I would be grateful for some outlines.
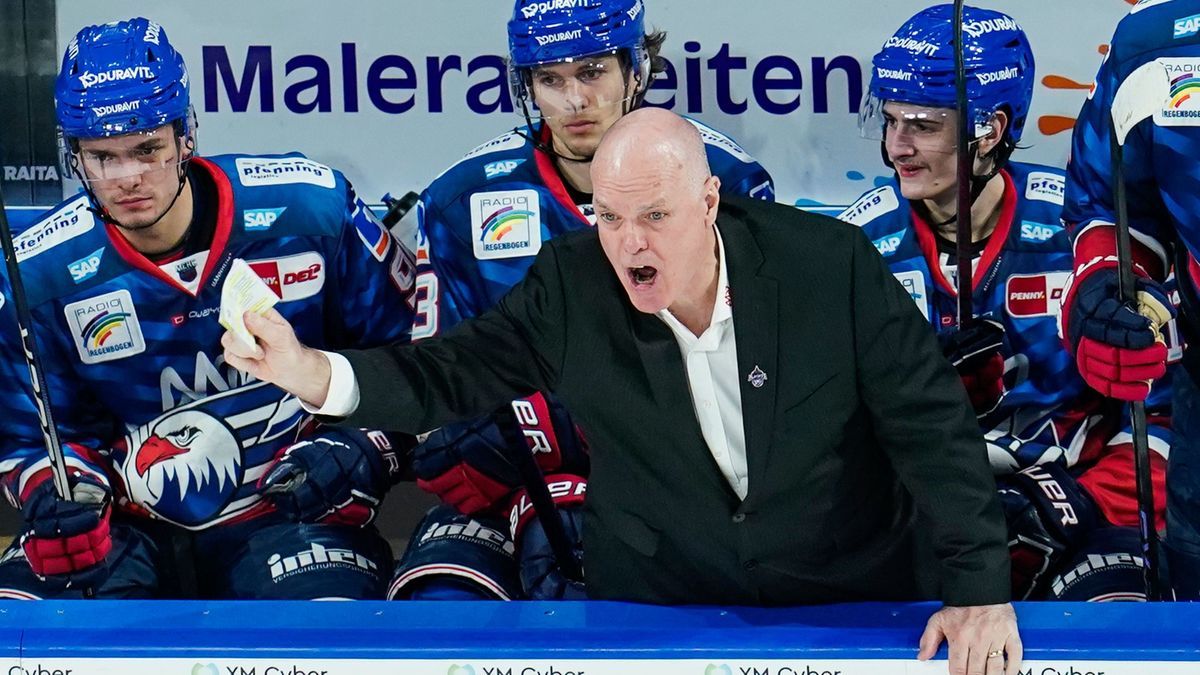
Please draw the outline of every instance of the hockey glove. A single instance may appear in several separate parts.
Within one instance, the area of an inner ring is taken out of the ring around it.
[[[383,497],[392,483],[391,477],[398,467],[388,462],[370,432],[352,430],[340,431],[322,431],[320,436],[296,443],[283,449],[276,461],[258,481],[258,487],[281,513],[298,522],[321,522],[363,527],[373,522]]]
[[[1051,463],[1028,468],[998,482],[1000,498],[1008,529],[1014,599],[1028,599],[1043,582],[1046,574],[1052,573],[1061,561],[1100,523],[1094,503],[1061,464]]]
[[[958,372],[977,415],[987,414],[998,406],[1004,392],[1004,362],[1005,330],[1002,324],[993,320],[979,319],[971,322],[961,329],[952,329],[939,332],[938,339],[943,354]]]
[[[112,548],[110,529],[111,497],[109,488],[94,475],[78,472],[70,477],[73,501],[60,500],[48,472],[40,482],[27,489],[22,506],[24,528],[20,542],[31,569],[41,579],[70,588],[93,588],[102,584],[108,576],[107,558]]]
[[[466,423],[446,426],[433,432],[414,451],[413,467],[419,487],[434,494],[463,513],[474,514],[504,504],[513,491],[523,484],[513,451],[532,452],[540,469],[545,472],[570,471],[586,475],[588,458],[586,449],[566,411],[555,399],[537,394],[512,402],[512,408],[528,445],[524,448],[510,448],[491,415]],[[506,409],[497,414],[509,414]]]
[[[1157,283],[1145,277],[1138,277],[1135,282],[1137,309],[1118,301],[1118,274],[1115,268],[1097,269],[1079,280],[1069,299],[1066,335],[1074,353],[1079,372],[1087,384],[1106,396],[1129,401],[1144,400],[1149,394],[1151,381],[1165,375],[1168,351],[1160,329],[1175,316],[1175,311],[1164,289]]]
[[[527,596],[535,600],[566,599],[586,599],[585,585],[580,581],[570,580],[563,576],[544,529],[525,491],[521,489],[510,508],[510,521],[519,552],[521,582]],[[587,480],[575,475],[559,474],[546,477],[547,486],[557,509],[557,514],[564,526],[570,548],[581,569],[583,557],[582,542],[582,507],[586,494]]]

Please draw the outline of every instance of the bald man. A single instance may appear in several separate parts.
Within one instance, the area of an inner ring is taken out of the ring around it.
[[[227,362],[292,392],[318,412],[346,424],[415,433],[492,410],[506,401],[539,390],[555,392],[574,411],[594,451],[583,533],[589,597],[663,603],[767,605],[940,597],[948,606],[933,616],[920,655],[931,657],[944,635],[961,667],[1009,650],[1010,667],[1021,658],[1011,605],[1005,527],[973,411],[921,315],[868,240],[853,226],[779,205],[720,196],[695,127],[666,110],[642,109],[620,119],[605,136],[591,166],[597,226],[546,243],[526,276],[494,309],[442,335],[412,345],[330,354],[302,347],[278,314],[245,317],[256,346],[225,336]]]

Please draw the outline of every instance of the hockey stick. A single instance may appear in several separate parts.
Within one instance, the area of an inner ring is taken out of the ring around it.
[[[1139,123],[1163,108],[1169,95],[1170,81],[1164,67],[1155,60],[1142,65],[1127,76],[1114,95],[1111,107],[1110,156],[1113,175],[1113,193],[1116,217],[1119,301],[1136,309],[1137,305],[1125,185],[1123,147],[1131,130]],[[1161,600],[1164,586],[1159,563],[1159,545],[1155,523],[1153,489],[1151,477],[1147,426],[1144,401],[1133,401],[1130,406],[1139,522],[1145,564],[1143,572],[1148,600]]]
[[[511,404],[495,412],[493,418],[507,447],[515,451],[514,459],[531,504],[548,540],[560,571],[570,581],[583,581],[583,573],[578,561],[574,556],[573,547],[568,537],[542,473],[528,447],[528,443]]]
[[[49,459],[53,482],[59,498],[68,501],[72,499],[66,471],[65,459],[53,419],[50,396],[45,382],[41,359],[35,345],[35,338],[32,332],[33,323],[15,252],[13,237],[7,218],[2,189],[0,189],[0,236],[21,338],[23,355],[27,366],[37,406],[44,445]]]
[[[964,329],[973,318],[972,282],[973,262],[973,233],[971,217],[971,191],[974,159],[970,144],[970,131],[968,127],[968,106],[967,87],[963,41],[963,22],[964,0],[955,0],[953,16],[954,26],[956,109],[958,121],[957,156],[956,271],[958,330]]]

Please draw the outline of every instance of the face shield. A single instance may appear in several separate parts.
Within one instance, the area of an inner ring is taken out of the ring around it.
[[[183,165],[196,153],[195,124],[177,122],[163,125],[155,129],[122,133],[119,127],[113,127],[111,135],[95,138],[71,138],[59,131],[60,159],[68,176],[74,174],[90,189],[101,188],[136,178],[145,179],[165,174],[179,176]]]
[[[620,56],[621,49],[609,52],[513,70],[515,96],[520,108],[526,111],[531,122],[548,120],[565,122],[592,114],[603,114],[615,109],[624,112],[633,107],[641,89],[648,85],[648,77],[639,83],[631,81],[629,67]]]
[[[860,107],[858,123],[861,137],[882,142],[891,147],[908,146],[919,152],[951,154],[957,152],[958,140],[957,110],[950,107],[937,107],[884,100],[870,94]],[[993,130],[990,125],[991,113],[979,111],[974,114],[972,143],[986,136]]]

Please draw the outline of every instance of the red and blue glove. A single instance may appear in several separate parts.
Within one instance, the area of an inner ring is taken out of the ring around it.
[[[1137,308],[1118,300],[1118,275],[1115,267],[1096,270],[1077,280],[1068,299],[1065,333],[1074,354],[1078,370],[1087,384],[1105,396],[1130,401],[1143,400],[1149,395],[1151,381],[1165,375],[1168,351],[1160,329],[1175,316],[1175,311],[1164,288],[1149,278],[1139,277],[1135,280]]]
[[[380,446],[379,433],[354,430],[321,431],[320,436],[295,443],[283,449],[274,463],[258,481],[258,487],[280,512],[298,522],[321,522],[363,527],[371,523],[377,515],[378,508],[399,469],[398,463],[388,461],[386,448]]]
[[[43,580],[69,588],[95,588],[108,578],[107,557],[113,548],[110,531],[111,494],[108,486],[97,477],[83,472],[74,472],[70,477],[73,501],[59,499],[49,471],[26,484],[22,500],[24,528],[19,542],[33,572]]]

